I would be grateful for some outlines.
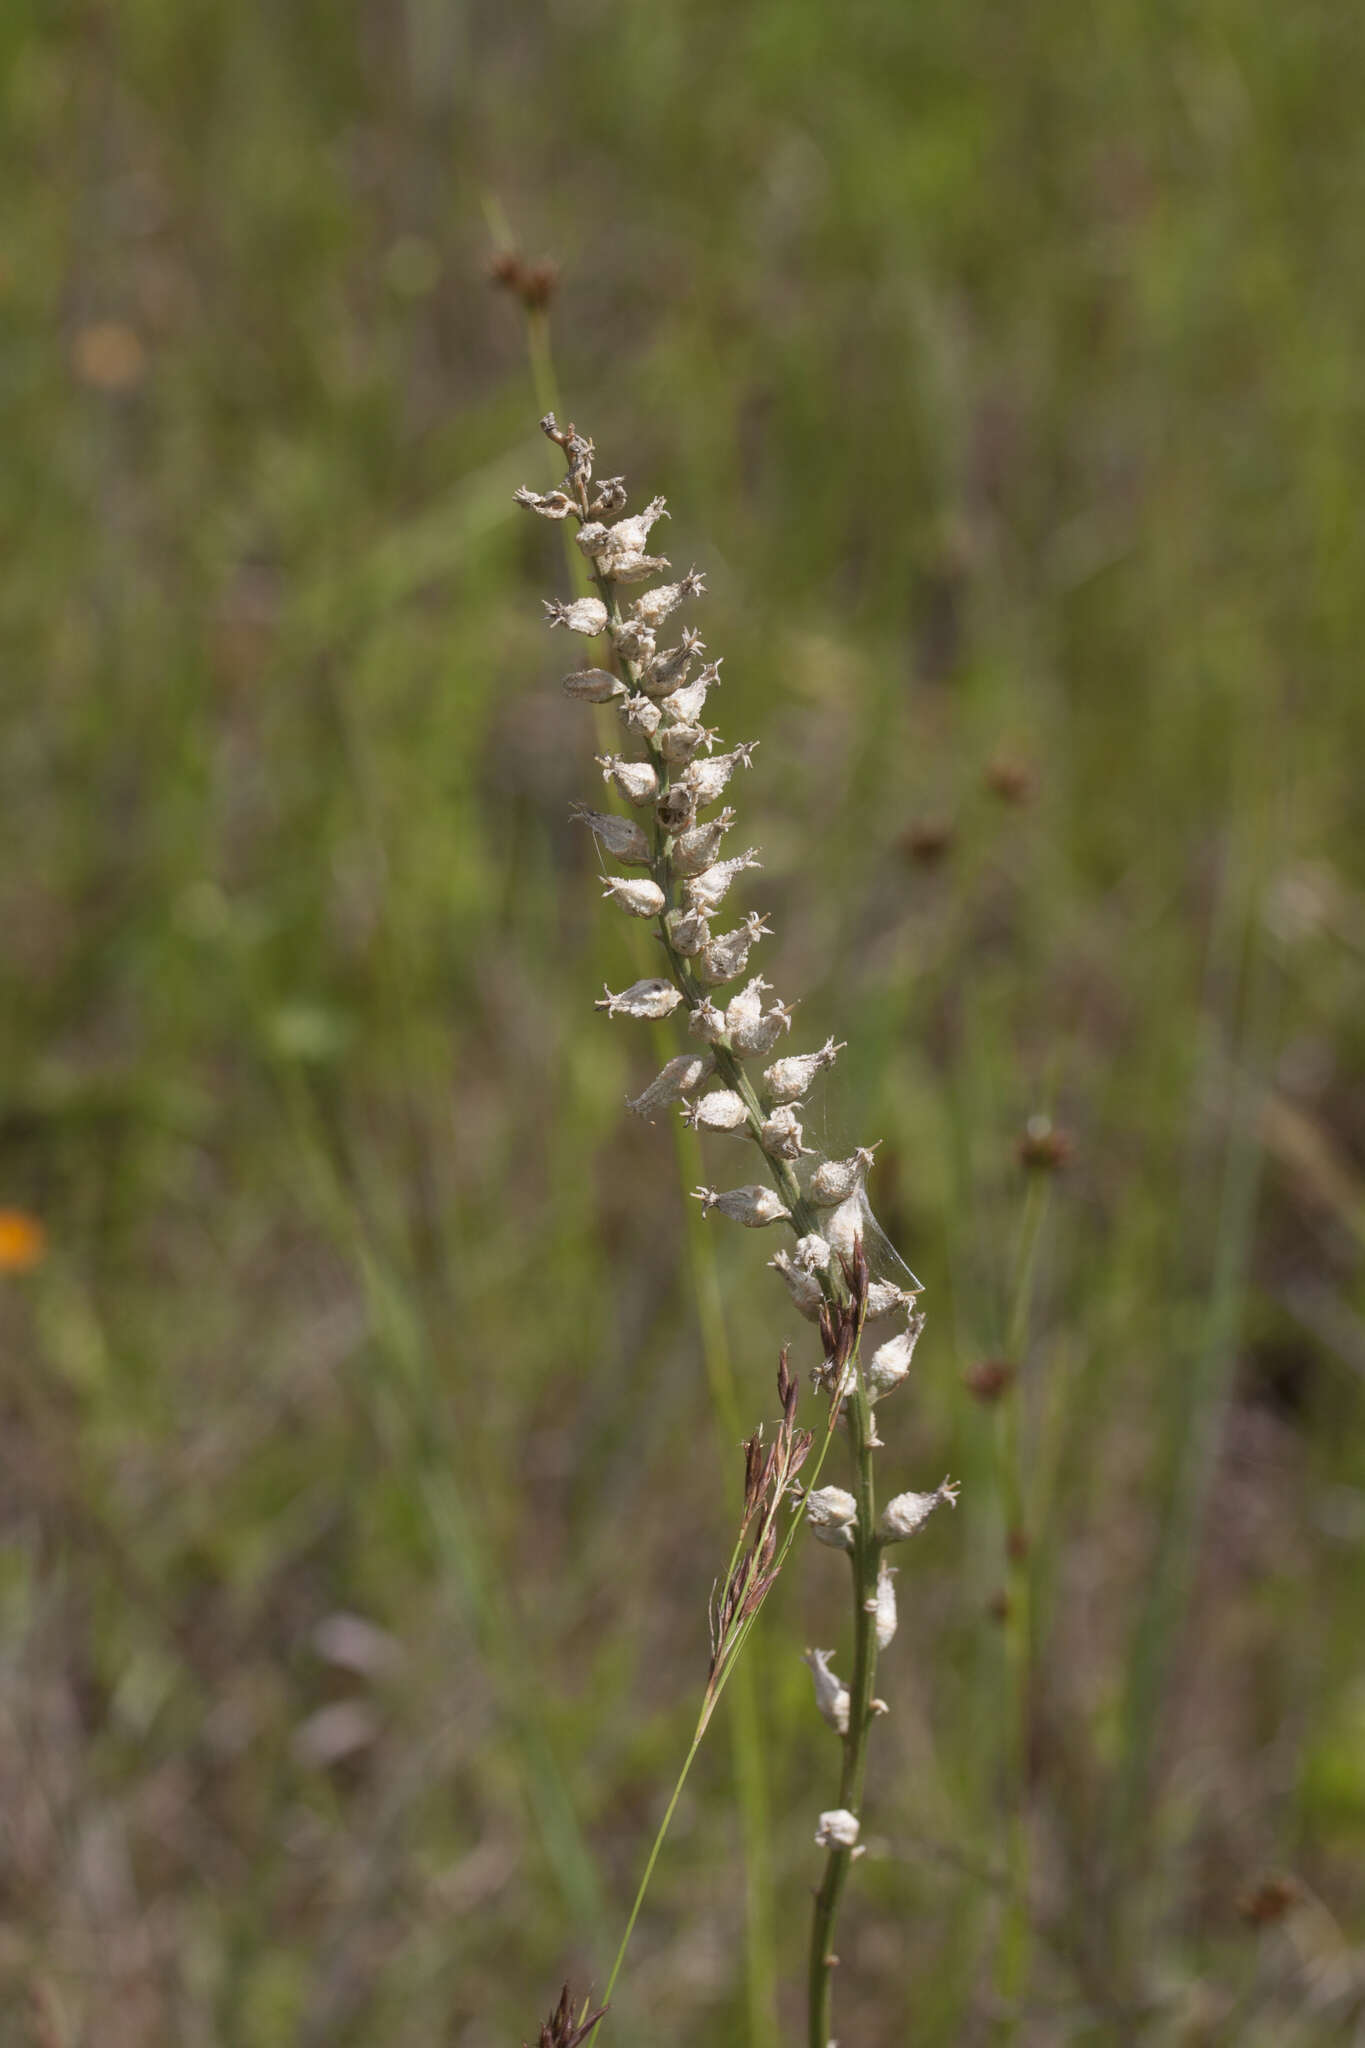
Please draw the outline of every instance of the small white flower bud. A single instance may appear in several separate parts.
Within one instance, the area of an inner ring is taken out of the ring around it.
[[[870,1399],[874,1402],[891,1392],[904,1381],[909,1372],[916,1343],[924,1327],[926,1318],[922,1312],[911,1316],[904,1332],[882,1344],[874,1351],[866,1367],[866,1376]]]
[[[809,1321],[818,1322],[825,1296],[820,1284],[812,1273],[804,1269],[792,1255],[784,1250],[779,1252],[767,1263],[781,1275],[798,1310]]]
[[[666,899],[663,890],[651,880],[605,877],[606,885],[603,894],[604,898],[611,898],[630,915],[642,918],[655,918],[663,911]]]
[[[821,1812],[815,1840],[815,1846],[832,1849],[853,1848],[858,1841],[860,1826],[858,1818],[846,1808]]]
[[[665,621],[682,601],[706,593],[703,577],[694,570],[675,584],[661,586],[642,595],[634,604],[634,612],[650,629],[655,629]]]
[[[669,857],[675,874],[686,877],[697,875],[713,864],[724,835],[733,825],[735,813],[728,806],[715,819],[681,834],[675,841]]]
[[[669,833],[678,833],[690,826],[695,814],[695,799],[692,791],[685,783],[679,782],[671,785],[658,799],[655,809],[655,816],[662,829]]]
[[[709,1214],[712,1209],[747,1227],[758,1228],[789,1218],[790,1212],[773,1191],[759,1184],[750,1184],[723,1193],[700,1187],[693,1195],[702,1202],[703,1214]]]
[[[604,988],[604,999],[597,1001],[594,1007],[605,1012],[610,1016],[625,1015],[633,1018],[655,1020],[667,1017],[683,999],[671,982],[660,979],[642,979],[618,995]]]
[[[875,1634],[879,1650],[885,1650],[895,1636],[898,1620],[896,1598],[893,1581],[896,1571],[882,1558],[879,1563],[879,1570],[875,1596],[867,1605],[875,1614]]]
[[[808,1198],[818,1207],[835,1206],[862,1189],[876,1149],[875,1145],[871,1147],[860,1147],[847,1159],[839,1161],[824,1160],[811,1176]]]
[[[637,693],[627,696],[620,708],[627,723],[643,733],[648,737],[653,737],[662,722],[662,713],[660,707],[645,696]]]
[[[561,686],[565,693],[575,700],[594,703],[608,702],[626,696],[626,685],[602,668],[591,668],[565,677]]]
[[[709,913],[714,912],[720,905],[737,875],[747,869],[759,867],[756,847],[750,847],[742,854],[717,863],[700,874],[688,878],[683,885],[683,898],[688,906]]]
[[[745,970],[753,945],[763,937],[772,935],[759,913],[751,913],[743,925],[712,940],[699,957],[696,970],[698,979],[704,986],[713,987],[734,979]],[[741,1027],[746,1036],[757,1031],[761,1019],[756,1009],[751,1016],[747,1014]],[[728,1027],[733,1033],[737,1026],[737,1020],[730,1020]]]
[[[664,699],[663,707],[667,716],[677,724],[695,724],[699,719],[710,689],[718,683],[720,662],[709,663],[688,685],[676,689]]]
[[[892,1313],[913,1311],[916,1294],[885,1280],[874,1280],[869,1284],[866,1315],[869,1322]]]
[[[725,1017],[707,998],[691,1010],[688,1027],[690,1034],[712,1044],[718,1044],[725,1036]]]
[[[673,766],[688,764],[703,746],[710,747],[717,736],[715,730],[697,725],[665,727],[658,735],[658,749],[664,760]]]
[[[790,1161],[800,1157],[804,1149],[802,1127],[791,1107],[775,1109],[764,1121],[761,1128],[760,1141],[763,1149],[770,1157]]]
[[[677,953],[685,958],[696,956],[710,940],[709,926],[703,914],[697,911],[678,908],[670,912],[665,921],[669,942]]]
[[[735,1050],[746,1057],[766,1054],[771,1050],[784,1030],[791,1030],[792,1006],[779,1002],[766,1012],[743,1025],[732,1035]]]
[[[853,1494],[835,1485],[811,1491],[806,1497],[806,1519],[817,1539],[828,1546],[846,1550],[853,1549],[857,1515],[857,1504]]]
[[[829,1038],[819,1052],[798,1056],[789,1056],[776,1062],[764,1072],[763,1079],[770,1099],[776,1104],[795,1102],[805,1095],[821,1070],[832,1064],[845,1045]]]
[[[841,1735],[847,1735],[850,1705],[849,1691],[838,1679],[830,1667],[834,1652],[808,1648],[801,1659],[811,1671],[817,1708],[825,1720]]]
[[[562,520],[575,509],[573,502],[561,489],[545,494],[539,494],[520,486],[513,495],[517,503],[549,519]]]
[[[627,800],[636,805],[647,804],[656,797],[659,785],[657,772],[650,763],[632,760],[619,756],[595,756],[598,765],[602,768],[604,781],[612,782]]]
[[[605,630],[608,616],[606,607],[599,598],[589,597],[568,602],[543,600],[550,627],[562,626],[587,637],[597,637]]]
[[[620,654],[629,661],[646,666],[652,661],[655,651],[654,635],[639,620],[632,617],[612,623],[611,631],[613,640]]]
[[[726,754],[714,756],[707,761],[691,763],[686,772],[686,778],[695,791],[698,809],[703,809],[719,799],[727,785],[737,765],[749,766],[752,753],[758,742],[747,742]]]
[[[933,1492],[925,1494],[906,1492],[889,1501],[883,1511],[878,1526],[878,1532],[885,1541],[903,1540],[913,1535],[922,1527],[934,1510],[944,1503],[955,1507],[960,1489],[957,1483],[946,1478]]]
[[[627,1098],[626,1106],[635,1114],[649,1119],[655,1110],[669,1105],[690,1093],[712,1069],[714,1063],[710,1055],[687,1053],[678,1056],[669,1061],[651,1083],[635,1099]]]
[[[729,1090],[712,1090],[683,1109],[683,1118],[692,1128],[719,1131],[731,1131],[739,1129],[747,1122],[748,1112],[742,1097],[736,1092]]]
[[[610,855],[630,864],[648,865],[652,859],[652,849],[646,835],[634,821],[611,814],[603,814],[581,804],[575,806],[572,815],[577,821],[585,823]]]

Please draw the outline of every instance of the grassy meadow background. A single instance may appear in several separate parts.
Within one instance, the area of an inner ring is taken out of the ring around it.
[[[539,599],[567,589],[559,534],[511,504],[551,478],[517,305],[489,287],[490,217],[562,269],[551,325],[563,403],[637,495],[668,493],[672,560],[705,568],[726,737],[762,739],[738,802],[766,865],[742,899],[773,916],[763,971],[801,1004],[792,1049],[845,1037],[818,1134],[830,1149],[880,1136],[877,1211],[928,1287],[913,1389],[885,1409],[882,1486],[964,1485],[901,1561],[901,1630],[883,1665],[867,1839],[840,1929],[839,2036],[847,2046],[1358,2042],[1365,1991],[1365,689],[1363,27],[1350,7],[873,0],[504,7],[447,0],[12,0],[0,13],[0,387],[3,391],[0,974],[0,2043],[33,2048],[486,2048],[531,2037],[564,1977],[600,1987],[705,1675],[707,1593],[729,1554],[739,1429],[773,1414],[777,1345],[814,1346],[764,1262],[776,1243],[711,1223],[734,1400],[709,1385],[674,1138],[621,1110],[654,1066],[648,1033],[590,1008],[635,965],[568,808],[598,787],[591,715],[563,700]],[[721,1711],[678,1814],[603,2042],[771,2048],[801,2031],[814,1822],[838,1775],[797,1651],[847,1640],[844,1571],[803,1543],[751,1650],[762,1773]],[[1011,1820],[1024,1821],[1034,1935],[1022,2007],[1000,2000],[1000,1940]],[[1026,1769],[1014,1770],[1003,1590],[1033,1594]],[[1029,1557],[1007,1558],[1009,1412],[1018,1424]],[[1030,1176],[1016,1148],[1037,1115],[1067,1134],[1066,1167]],[[971,1397],[972,1367],[1008,1354],[1020,1374],[1003,1410]]]

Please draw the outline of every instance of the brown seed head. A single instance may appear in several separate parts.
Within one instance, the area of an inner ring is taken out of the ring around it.
[[[549,304],[557,289],[559,273],[556,265],[546,261],[525,268],[521,283],[521,295],[523,304],[527,311],[543,310]]]
[[[927,817],[914,821],[900,836],[897,844],[906,857],[922,866],[935,867],[951,849],[954,837],[954,827],[948,819],[940,817]]]
[[[565,1983],[557,2007],[542,2025],[538,2037],[538,2048],[578,2048],[587,2038],[608,2008],[605,2006],[585,2016],[581,2023],[575,2023],[569,1986]]]
[[[1242,1920],[1250,1926],[1261,1927],[1274,1924],[1284,1919],[1301,1898],[1299,1888],[1291,1878],[1273,1875],[1262,1878],[1239,1899],[1237,1909]]]
[[[1073,1152],[1073,1143],[1069,1134],[1053,1125],[1048,1117],[1040,1115],[1030,1118],[1017,1142],[1017,1154],[1020,1164],[1028,1170],[1055,1171],[1068,1165]]]
[[[1031,768],[1021,761],[1004,756],[998,756],[986,768],[984,778],[987,789],[1003,802],[1021,806],[1030,800],[1035,790],[1035,777]]]
[[[519,294],[524,290],[525,273],[522,257],[514,250],[503,250],[495,253],[488,263],[487,272],[490,281],[495,287]]]
[[[964,1384],[971,1395],[984,1405],[991,1405],[998,1401],[1014,1382],[1017,1370],[1011,1362],[1003,1359],[984,1360],[969,1368],[964,1377]]]

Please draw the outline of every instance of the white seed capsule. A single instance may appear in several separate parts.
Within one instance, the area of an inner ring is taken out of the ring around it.
[[[603,814],[583,805],[576,805],[572,813],[576,821],[585,823],[609,855],[630,864],[648,865],[652,859],[652,849],[646,835],[634,821],[611,814]]]
[[[707,664],[690,683],[673,691],[664,701],[663,708],[668,717],[678,724],[692,724],[697,722],[704,707],[710,689],[719,682],[719,661]]]
[[[915,1534],[939,1506],[945,1503],[955,1507],[960,1489],[957,1483],[946,1478],[933,1492],[925,1494],[909,1492],[894,1497],[884,1508],[878,1526],[878,1532],[885,1541],[903,1540]]]
[[[653,526],[660,518],[670,517],[666,509],[666,500],[661,496],[656,496],[638,513],[616,523],[607,531],[605,552],[627,554],[640,552],[645,546]]]
[[[725,1036],[725,1017],[708,999],[704,1000],[691,1010],[688,1027],[690,1034],[712,1044],[718,1044]]]
[[[711,941],[698,957],[696,972],[698,981],[705,987],[714,987],[734,979],[745,970],[753,945],[761,938],[772,934],[758,913],[751,913],[745,924]],[[756,1015],[752,1021],[756,1025],[758,1020]]]
[[[641,685],[652,697],[665,698],[682,686],[693,660],[705,652],[705,644],[697,632],[688,628],[681,634],[678,646],[651,655],[646,665]]]
[[[830,1667],[834,1652],[816,1649],[806,1649],[802,1660],[811,1671],[817,1708],[824,1719],[841,1735],[847,1735],[850,1705],[849,1691],[838,1679]]]
[[[653,634],[639,620],[632,617],[612,623],[611,631],[613,641],[622,657],[646,668],[655,656],[655,642]]]
[[[613,784],[628,801],[638,806],[648,803],[656,797],[660,785],[657,773],[650,763],[627,759],[618,755],[594,757],[603,772],[603,779]]]
[[[589,597],[567,602],[543,600],[550,627],[562,626],[587,637],[598,637],[605,629],[608,617],[607,608],[599,598]]]
[[[762,996],[772,986],[761,976],[755,976],[730,1001],[725,1011],[726,1029],[732,1035],[737,1030],[742,1030],[760,1015],[762,1006]]]
[[[699,953],[710,941],[710,926],[701,912],[679,908],[671,911],[665,921],[669,942],[680,956],[690,958]]]
[[[747,1122],[748,1112],[742,1097],[735,1090],[712,1090],[683,1109],[683,1118],[692,1128],[716,1131],[731,1131],[739,1129]]]
[[[649,1119],[655,1110],[669,1105],[690,1093],[712,1069],[714,1063],[710,1055],[687,1053],[678,1056],[669,1061],[651,1083],[635,1099],[627,1098],[626,1106],[635,1114]]]
[[[703,577],[694,570],[675,584],[661,586],[641,596],[635,603],[633,609],[636,616],[653,630],[662,624],[683,601],[706,593]]]
[[[696,725],[664,727],[658,734],[657,745],[662,758],[671,766],[686,765],[703,746],[710,747],[717,736],[715,730]]]
[[[894,1638],[898,1621],[896,1597],[893,1582],[896,1571],[882,1558],[879,1563],[878,1579],[874,1598],[868,1604],[875,1615],[875,1634],[879,1650],[885,1650]]]
[[[675,840],[670,856],[671,865],[676,875],[688,877],[699,874],[713,864],[724,835],[733,825],[735,813],[728,807],[713,820],[683,833]]]
[[[854,1193],[833,1208],[826,1208],[821,1218],[821,1229],[830,1244],[832,1252],[845,1261],[853,1259],[858,1239],[866,1241],[871,1213],[864,1188],[858,1187]]]
[[[866,1315],[869,1322],[888,1314],[913,1311],[916,1294],[885,1280],[874,1280],[869,1284]]]
[[[789,1218],[790,1212],[771,1189],[758,1184],[750,1184],[723,1193],[700,1187],[693,1195],[702,1202],[704,1215],[713,1209],[747,1227],[758,1228]]]
[[[811,1322],[818,1322],[825,1295],[814,1274],[804,1269],[792,1255],[783,1249],[767,1263],[780,1274],[798,1311]]]
[[[764,1072],[763,1079],[769,1098],[776,1104],[797,1101],[806,1094],[821,1070],[833,1064],[837,1054],[845,1048],[845,1043],[837,1043],[830,1038],[819,1052],[798,1056],[790,1056],[776,1062]]]
[[[858,1841],[861,1826],[858,1819],[849,1809],[837,1809],[821,1812],[815,1839],[815,1846],[832,1849],[853,1848]]]
[[[806,1497],[806,1520],[817,1540],[831,1547],[847,1550],[853,1549],[857,1515],[857,1503],[852,1493],[835,1485],[811,1491]]]
[[[599,668],[590,668],[565,677],[561,686],[565,693],[575,700],[594,703],[608,702],[626,696],[626,686],[620,679]]]
[[[560,489],[546,494],[538,494],[525,487],[519,487],[514,493],[514,498],[517,503],[549,519],[562,520],[574,509],[573,501]]]
[[[790,1161],[800,1157],[804,1149],[802,1128],[792,1108],[776,1109],[761,1125],[760,1141],[763,1149],[772,1158]]]
[[[617,583],[632,583],[641,582],[668,569],[671,565],[668,558],[650,555],[643,552],[613,552],[600,556],[598,566],[601,574]]]
[[[662,713],[660,707],[645,696],[637,693],[626,697],[620,708],[625,721],[649,737],[653,737],[662,722]]]
[[[620,994],[604,988],[604,998],[595,1002],[595,1008],[606,1012],[609,1016],[624,1015],[634,1018],[656,1020],[668,1016],[683,999],[671,982],[660,979],[642,979]]]
[[[824,1160],[812,1175],[809,1190],[809,1198],[817,1206],[835,1206],[862,1189],[876,1149],[872,1147],[860,1147],[849,1158],[839,1161]]]
[[[737,875],[747,869],[759,867],[756,847],[750,847],[742,854],[716,863],[701,874],[690,877],[684,882],[682,894],[686,904],[709,914],[719,907]]]
[[[870,1399],[875,1402],[891,1392],[904,1381],[909,1373],[916,1343],[924,1327],[926,1318],[922,1312],[911,1316],[903,1332],[876,1348],[865,1369]]]
[[[751,1022],[744,1025],[733,1037],[734,1048],[746,1058],[765,1054],[771,1050],[784,1030],[791,1030],[792,1007],[780,1002]]]
[[[831,1248],[822,1236],[811,1233],[798,1238],[794,1250],[794,1255],[797,1262],[806,1272],[815,1273],[828,1270],[832,1258]]]
[[[686,783],[673,783],[659,798],[655,807],[655,816],[661,828],[668,833],[679,833],[691,825],[695,814],[695,800],[692,792]]]
[[[642,918],[655,918],[662,912],[666,901],[663,890],[651,880],[605,877],[606,886],[603,892],[604,898],[611,898],[630,915]]]
[[[686,778],[695,791],[698,809],[703,809],[720,798],[737,765],[749,766],[752,753],[758,742],[747,742],[726,754],[712,756],[709,760],[693,762],[686,771]]]

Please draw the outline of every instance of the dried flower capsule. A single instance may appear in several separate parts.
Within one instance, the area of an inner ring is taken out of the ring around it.
[[[669,786],[658,799],[655,809],[656,820],[665,833],[679,833],[692,823],[695,812],[695,799],[693,793],[685,783],[678,782]]]
[[[615,553],[603,556],[598,563],[599,573],[620,584],[640,582],[671,567],[669,558],[642,553]]]
[[[835,1485],[812,1490],[806,1497],[806,1520],[817,1540],[831,1547],[847,1550],[853,1549],[857,1515],[857,1503],[852,1493]]]
[[[702,575],[693,569],[676,584],[661,586],[644,594],[634,602],[633,611],[650,629],[657,629],[684,600],[706,593]]]
[[[818,1322],[826,1297],[818,1279],[785,1250],[781,1250],[768,1262],[782,1277],[799,1312],[812,1322]]]
[[[626,1106],[635,1114],[649,1119],[656,1109],[666,1107],[690,1093],[712,1070],[714,1062],[709,1054],[686,1053],[671,1059],[649,1085],[635,1099],[627,1098]]]
[[[910,1316],[905,1331],[876,1348],[865,1369],[870,1399],[875,1402],[900,1385],[909,1373],[915,1346],[925,1324],[925,1316],[921,1312]]]
[[[710,913],[718,908],[737,875],[747,869],[759,867],[756,847],[750,847],[742,854],[716,863],[702,873],[688,878],[683,885],[683,900],[691,907]]]
[[[602,769],[604,781],[612,782],[626,799],[637,806],[647,804],[656,797],[660,785],[657,772],[650,763],[610,755],[594,757]]]
[[[587,637],[597,637],[606,629],[608,616],[606,606],[599,598],[587,597],[568,602],[543,600],[550,627],[562,626]]]
[[[621,655],[627,660],[642,665],[649,665],[655,654],[655,636],[641,621],[633,617],[612,622],[610,629],[613,641]]]
[[[875,1596],[866,1605],[875,1615],[875,1633],[879,1650],[885,1650],[894,1638],[898,1621],[896,1597],[893,1582],[896,1569],[889,1566],[883,1557],[880,1561]]]
[[[799,1056],[790,1056],[776,1062],[764,1072],[763,1080],[770,1100],[777,1104],[797,1101],[806,1094],[817,1076],[824,1068],[832,1065],[839,1052],[845,1049],[845,1043],[836,1043],[831,1037],[818,1052]]]
[[[821,1813],[815,1839],[815,1846],[832,1849],[853,1848],[858,1841],[860,1830],[860,1821],[850,1810],[841,1808]]]
[[[732,1220],[752,1228],[762,1227],[789,1218],[790,1212],[772,1190],[760,1184],[748,1184],[734,1190],[719,1192],[702,1187],[693,1191],[695,1198],[701,1201],[704,1215],[715,1209]]]
[[[874,1280],[869,1285],[865,1318],[870,1322],[889,1314],[913,1310],[917,1294],[886,1280]]]
[[[690,1034],[712,1044],[719,1044],[725,1037],[726,1033],[724,1016],[709,999],[705,999],[691,1010],[688,1027]]]
[[[800,1157],[804,1151],[803,1130],[792,1107],[776,1109],[761,1125],[760,1142],[764,1151],[772,1158],[790,1161]]]
[[[848,1733],[850,1698],[849,1691],[838,1679],[830,1667],[834,1652],[808,1648],[801,1659],[811,1671],[817,1708],[824,1719],[842,1736]]]
[[[887,1542],[906,1539],[916,1533],[939,1506],[945,1503],[955,1507],[960,1489],[957,1483],[946,1478],[933,1492],[925,1494],[907,1492],[893,1498],[884,1508],[878,1526],[878,1534]]]
[[[549,519],[562,520],[575,509],[572,501],[561,489],[540,495],[524,487],[519,487],[513,494],[517,503]]]
[[[734,813],[728,806],[715,819],[681,834],[674,843],[669,859],[675,873],[683,878],[698,875],[713,864],[723,838],[734,822]]]
[[[651,880],[641,878],[633,879],[605,877],[606,885],[602,896],[612,899],[630,915],[642,918],[655,918],[663,912],[666,899],[662,888]]]
[[[765,1012],[735,1028],[731,1035],[734,1049],[744,1057],[761,1056],[771,1050],[784,1030],[790,1030],[793,1007],[779,1001]]]
[[[671,982],[660,979],[641,979],[623,992],[615,994],[608,989],[604,989],[604,999],[597,1001],[594,1007],[612,1016],[620,1014],[634,1018],[656,1020],[668,1016],[683,999]]]
[[[566,694],[577,701],[596,703],[608,702],[626,696],[626,686],[619,678],[600,668],[590,668],[565,677],[560,685]]]
[[[876,1147],[860,1147],[847,1159],[839,1161],[824,1160],[811,1177],[809,1198],[816,1207],[832,1207],[842,1203],[863,1188],[868,1170],[872,1164]]]
[[[694,762],[686,769],[686,779],[695,792],[697,808],[702,809],[717,801],[728,784],[737,765],[749,766],[751,755],[759,742],[742,743],[729,753],[713,756],[705,761]]]
[[[692,662],[705,652],[705,644],[695,630],[685,628],[676,647],[655,653],[651,651],[642,680],[642,687],[653,697],[666,698],[683,685]]]
[[[769,990],[771,985],[761,976],[755,976],[730,1001],[726,1008],[725,1016],[726,1028],[731,1035],[759,1016],[761,1012],[763,994]]]
[[[794,1249],[794,1256],[803,1269],[812,1273],[827,1271],[830,1267],[832,1255],[830,1247],[823,1237],[813,1232],[798,1239]]]
[[[655,496],[641,512],[617,523],[607,531],[605,548],[601,551],[608,554],[633,554],[643,550],[653,527],[660,518],[670,517],[666,508],[666,500],[661,496]]]
[[[620,708],[627,723],[651,738],[655,735],[662,721],[662,712],[660,706],[639,693],[627,696]]]
[[[603,814],[581,804],[574,807],[572,814],[576,821],[585,823],[610,855],[630,864],[648,865],[652,859],[652,849],[646,835],[634,821],[611,814]]]
[[[701,912],[679,908],[669,912],[665,920],[665,928],[669,942],[680,957],[689,958],[699,953],[710,940],[709,924]]]
[[[663,706],[666,715],[678,724],[692,724],[698,722],[710,690],[719,680],[719,661],[707,664],[691,682],[675,690],[664,699]]]
[[[689,763],[702,747],[710,747],[717,736],[715,730],[696,725],[666,727],[658,733],[657,744],[662,758],[671,766],[680,766]]]
[[[748,1118],[748,1110],[743,1098],[736,1092],[722,1089],[709,1092],[683,1109],[683,1118],[692,1128],[719,1131],[732,1131],[743,1127]]]
[[[696,970],[697,978],[704,987],[714,987],[734,979],[745,970],[753,944],[772,933],[758,913],[750,913],[743,925],[710,941],[699,955]]]

